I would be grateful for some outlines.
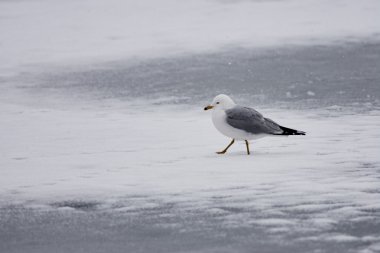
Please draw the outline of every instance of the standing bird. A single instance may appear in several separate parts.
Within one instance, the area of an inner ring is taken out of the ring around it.
[[[305,135],[305,132],[283,127],[272,120],[264,117],[264,116],[252,108],[236,105],[230,97],[224,94],[220,94],[214,98],[212,103],[204,108],[204,110],[213,109],[212,118],[213,123],[219,132],[228,137],[232,138],[231,143],[223,150],[216,154],[225,154],[229,147],[237,140],[245,140],[248,156],[250,153],[248,141],[272,135],[286,136],[291,135]]]

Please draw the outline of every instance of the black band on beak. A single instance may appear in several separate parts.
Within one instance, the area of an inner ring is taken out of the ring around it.
[[[208,110],[213,108],[213,106],[209,105],[205,107],[204,110]]]

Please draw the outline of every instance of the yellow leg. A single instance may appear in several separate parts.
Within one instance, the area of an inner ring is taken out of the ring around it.
[[[246,140],[245,140],[247,152],[247,155],[250,155],[249,144],[250,143]]]
[[[231,142],[223,151],[217,152],[215,153],[219,154],[225,154],[229,147],[233,144],[235,140],[233,138]]]

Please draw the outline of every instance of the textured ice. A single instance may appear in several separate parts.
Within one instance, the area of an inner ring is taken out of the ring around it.
[[[94,62],[114,61],[120,59],[131,59],[138,60],[160,56],[169,56],[193,53],[217,52],[224,48],[237,47],[244,48],[308,44],[329,44],[339,41],[356,41],[379,36],[380,28],[380,3],[376,0],[364,0],[359,3],[354,0],[337,0],[333,2],[326,0],[258,1],[203,1],[199,0],[187,1],[163,0],[159,1],[142,0],[138,1],[110,0],[106,2],[98,0],[66,1],[50,1],[35,0],[31,1],[0,1],[0,33],[7,36],[2,36],[0,69],[5,73],[11,74],[23,69],[35,68],[35,64],[41,63],[45,64],[44,68],[51,67],[52,63],[71,67],[81,65],[94,67]],[[233,66],[237,63],[229,60],[226,64]]]
[[[243,252],[316,252],[379,253],[380,228],[380,143],[380,88],[379,2],[374,0],[358,1],[181,1],[57,1],[0,1],[1,62],[0,70],[0,252]],[[226,146],[229,141],[215,130],[208,114],[201,109],[217,94],[222,92],[230,95],[239,103],[251,106],[283,125],[306,131],[308,135],[285,138],[267,138],[252,143],[253,156],[246,156],[244,143],[236,143],[226,155],[218,156],[214,152]]]
[[[141,104],[149,102],[157,105],[166,104],[178,104],[209,103],[210,98],[220,93],[230,94],[240,99],[242,103],[253,103],[257,105],[266,105],[270,103],[287,103],[275,105],[296,108],[327,107],[331,110],[339,110],[342,105],[353,105],[356,111],[364,111],[380,105],[380,88],[378,84],[380,79],[380,44],[372,42],[348,44],[337,46],[316,46],[289,48],[281,48],[262,50],[243,50],[233,49],[216,54],[206,54],[177,58],[160,58],[131,65],[121,61],[102,66],[98,66],[96,70],[87,70],[79,68],[75,70],[67,70],[63,73],[54,69],[39,75],[32,73],[26,72],[14,78],[14,85],[18,85],[28,92],[33,92],[43,100],[50,99],[50,103],[54,103],[56,97],[61,95],[65,98],[113,100],[129,100],[138,98],[142,99]],[[231,60],[235,61],[232,67],[226,63]],[[315,96],[310,96],[307,92],[313,92]],[[26,84],[21,87],[20,83]]]
[[[373,246],[378,240],[380,184],[378,176],[380,161],[378,156],[380,137],[378,130],[380,115],[377,110],[359,114],[342,115],[338,112],[325,117],[322,109],[308,111],[260,110],[285,125],[305,130],[308,134],[304,137],[263,139],[252,144],[253,156],[246,156],[243,143],[236,144],[226,156],[219,156],[214,153],[229,141],[215,131],[207,114],[202,111],[202,104],[198,105],[199,110],[190,110],[185,107],[147,108],[128,109],[128,103],[122,110],[111,107],[92,109],[40,109],[8,104],[1,107],[1,128],[7,135],[2,136],[1,216],[2,222],[0,234],[4,250],[16,252],[35,240],[23,233],[15,222],[20,219],[24,231],[35,228],[40,218],[50,220],[54,224],[60,220],[56,216],[73,217],[95,231],[113,236],[102,227],[103,222],[115,222],[115,231],[131,238],[121,243],[115,239],[123,249],[149,251],[152,241],[142,248],[132,241],[153,240],[153,233],[180,233],[177,243],[186,249],[193,248],[184,241],[191,239],[198,241],[200,250],[209,250],[219,252],[221,245],[217,238],[230,238],[232,246],[239,241],[232,238],[244,230],[243,240],[251,241],[251,237],[263,236],[261,248],[276,250],[276,245],[284,247],[284,253],[319,248],[308,242],[324,242],[324,247],[331,249],[338,245],[341,252]],[[178,250],[172,242],[162,238],[161,250]],[[88,250],[101,251],[90,246],[95,238],[91,235],[80,244]],[[47,238],[53,238],[57,232],[45,227],[35,232],[40,236],[51,233]],[[65,232],[59,243],[62,252],[71,240]],[[136,227],[151,227],[142,234],[130,229]],[[21,237],[25,242],[21,248],[12,242]],[[294,242],[286,247],[281,243],[290,238]],[[207,242],[196,237],[199,232]],[[72,234],[82,233],[79,227]],[[244,246],[235,246],[244,253]],[[39,253],[44,249],[37,247]]]

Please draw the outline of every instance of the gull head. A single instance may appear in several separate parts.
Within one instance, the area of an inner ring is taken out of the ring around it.
[[[212,103],[204,108],[204,110],[214,109],[218,109],[225,110],[229,109],[235,106],[235,104],[232,99],[228,96],[224,94],[219,94],[221,95],[217,95],[213,100]]]

